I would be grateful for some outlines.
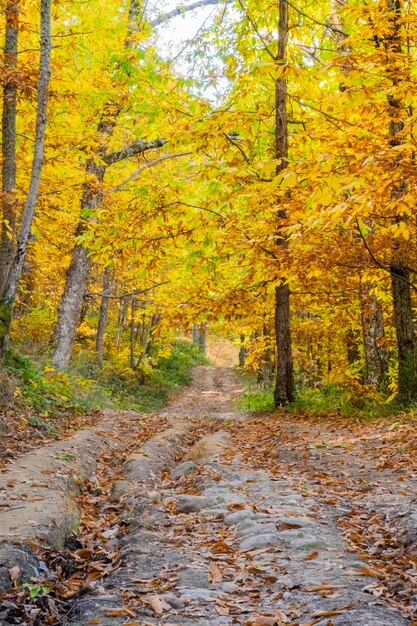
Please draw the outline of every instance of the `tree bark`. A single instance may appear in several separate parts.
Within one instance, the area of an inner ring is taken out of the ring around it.
[[[100,146],[86,164],[87,181],[84,186],[81,202],[81,216],[76,231],[76,238],[80,237],[87,229],[89,224],[96,219],[96,211],[102,203],[103,195],[101,188],[107,167],[120,161],[162,146],[166,143],[163,138],[149,141],[138,139],[128,146],[116,151],[108,152],[108,147],[120,114],[123,108],[122,104],[111,101],[106,104],[97,131],[100,138]],[[70,359],[80,315],[80,311],[92,260],[86,247],[81,243],[76,243],[74,247],[63,294],[58,314],[58,319],[55,332],[55,352],[53,358],[53,366],[57,369],[63,369],[67,367]],[[129,12],[125,48],[128,49],[135,45],[134,33],[137,29],[140,6],[136,0],[130,0]]]
[[[286,280],[282,280],[275,290],[275,331],[277,350],[277,373],[274,397],[276,406],[282,406],[294,401],[294,381],[290,313],[290,290]],[[287,88],[285,76],[281,75],[275,82],[275,156],[278,161],[277,170],[277,175],[287,167],[288,161],[288,132],[287,109]],[[278,68],[285,65],[288,33],[288,5],[286,0],[279,0],[278,51],[276,60]],[[288,240],[284,237],[279,237],[278,243],[285,251],[288,247]],[[281,220],[286,219],[286,210],[281,210],[278,215]]]
[[[385,342],[385,337],[382,305],[380,301],[372,292],[374,288],[373,283],[361,284],[360,294],[361,298],[362,332],[363,336],[365,361],[364,374],[364,383],[372,386],[379,389],[386,381],[388,370],[388,357]]]
[[[206,354],[206,342],[207,328],[207,324],[206,322],[202,322],[199,326],[198,344],[200,351],[204,354]]]
[[[120,348],[124,327],[125,320],[128,307],[128,298],[124,297],[122,300],[118,318],[116,336],[116,350],[118,351]]]
[[[14,254],[14,241],[16,221],[16,202],[14,194],[16,186],[16,114],[17,92],[16,73],[18,48],[19,0],[6,0],[5,17],[6,24],[4,54],[4,67],[6,75],[3,91],[2,131],[2,219],[0,253],[0,298],[4,297],[7,288],[10,269]]]
[[[194,325],[193,323],[192,334],[192,339],[193,345],[198,346],[199,340],[199,325],[200,324],[196,323]]]
[[[111,272],[109,267],[106,267],[103,273],[103,294],[101,298],[99,317],[96,342],[96,347],[97,363],[101,369],[103,362],[103,357],[104,341],[108,318],[109,301],[109,297],[111,290]]]
[[[131,306],[130,329],[130,360],[129,364],[131,369],[134,370],[136,365],[135,360],[135,341],[136,337],[135,328],[136,300],[133,296],[131,302]]]
[[[346,350],[348,365],[352,366],[356,365],[360,358],[358,342],[356,335],[353,330],[349,328],[346,335]]]
[[[44,157],[45,136],[46,132],[51,58],[51,0],[40,0],[40,47],[39,70],[37,86],[37,108],[36,113],[34,150],[29,187],[20,222],[19,232],[15,249],[0,305],[0,326],[1,358],[3,358],[4,347],[9,333],[12,317],[12,310],[30,238],[32,223],[39,191],[40,180]]]
[[[80,243],[75,243],[70,264],[67,274],[65,286],[58,314],[55,338],[56,348],[53,359],[53,366],[58,369],[66,367],[70,358],[78,324],[88,276],[92,261],[87,248]],[[102,160],[107,151],[108,143],[113,134],[121,108],[113,102],[107,104],[97,129],[100,140],[100,144],[95,153],[86,163],[87,182],[84,184],[81,202],[81,218],[76,229],[75,237],[80,237],[86,230],[90,221],[94,219],[94,212],[101,205],[103,194],[100,186],[103,181],[106,167]]]
[[[417,345],[413,325],[413,315],[410,286],[407,282],[410,278],[410,272],[401,266],[391,266],[391,271],[394,317],[398,350],[398,400],[405,405],[413,403],[417,398]]]
[[[241,333],[240,338],[239,359],[239,367],[243,368],[245,365],[247,353],[247,349],[245,345],[245,335]]]
[[[405,405],[415,403],[417,399],[417,344],[414,331],[413,314],[410,285],[410,271],[406,268],[408,256],[407,249],[402,250],[395,248],[393,252],[393,260],[390,270],[391,274],[394,314],[398,352],[398,400]],[[386,0],[386,8],[391,29],[384,42],[387,59],[387,73],[392,82],[393,88],[398,87],[405,75],[399,58],[402,54],[402,34],[401,30],[402,16],[401,0]],[[396,147],[403,143],[404,118],[406,114],[405,108],[395,93],[387,97],[390,120],[388,129],[390,138],[389,143],[391,147]],[[400,198],[407,189],[407,181],[403,180],[391,194],[393,198]],[[399,158],[395,156],[394,163]]]

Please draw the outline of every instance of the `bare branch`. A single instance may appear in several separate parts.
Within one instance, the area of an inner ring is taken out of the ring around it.
[[[110,299],[117,299],[119,300],[138,295],[144,294],[156,288],[171,282],[169,279],[160,283],[155,284],[148,288],[144,289],[135,289],[130,292],[118,295],[109,295],[108,293],[100,292],[89,292],[85,293],[84,298],[89,297],[102,297],[104,296]]]
[[[111,165],[122,160],[127,159],[151,149],[155,149],[161,147],[166,143],[166,139],[162,138],[155,139],[157,140],[146,141],[142,139],[138,139],[130,145],[120,150],[109,153],[104,156],[103,159],[107,165]]]
[[[415,284],[408,280],[404,277],[398,274],[391,268],[384,265],[377,259],[367,243],[365,238],[361,230],[358,218],[356,216],[356,222],[359,234],[363,242],[366,249],[375,265],[390,274],[395,274],[396,277],[410,286],[415,291],[417,291]]]
[[[180,16],[187,12],[206,6],[213,5],[217,5],[226,3],[230,3],[234,0],[199,0],[189,5],[183,6],[179,6],[172,10],[166,13],[160,15],[154,19],[150,21],[150,25],[154,27],[158,26],[166,22],[175,17]]]
[[[290,2],[286,0],[286,4],[289,6],[299,14],[316,24],[324,27],[332,31],[341,34],[344,38],[348,37],[347,33],[328,22],[322,22],[311,16],[305,13],[298,8]]]
[[[143,166],[134,172],[120,183],[112,188],[105,193],[107,194],[112,193],[117,191],[130,182],[138,176],[145,170],[152,167],[158,163],[162,161],[168,160],[192,154],[192,151],[183,152],[172,154],[164,155],[147,163]]]
[[[269,48],[269,47],[265,41],[265,39],[260,32],[258,27],[256,23],[245,8],[241,0],[237,0],[240,6],[246,17],[252,26],[253,29],[259,38],[264,48],[264,49],[273,60],[276,61],[276,56]]]

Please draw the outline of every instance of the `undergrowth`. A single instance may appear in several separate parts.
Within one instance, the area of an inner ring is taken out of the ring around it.
[[[145,376],[139,379],[136,373],[128,367],[117,362],[106,362],[101,370],[91,358],[80,358],[70,367],[67,373],[57,372],[47,366],[43,368],[27,357],[10,350],[6,353],[4,375],[14,380],[12,402],[8,399],[7,406],[24,411],[31,426],[53,433],[56,426],[49,420],[87,412],[93,408],[132,409],[142,412],[147,412],[159,409],[165,404],[170,394],[180,387],[190,382],[192,368],[198,364],[208,363],[206,357],[192,345],[184,341],[176,341],[170,349],[155,355],[147,367]],[[7,408],[5,401],[2,408]]]
[[[338,386],[334,383],[325,383],[320,386],[298,390],[294,402],[284,409],[290,414],[303,414],[317,416],[339,415],[343,417],[353,417],[374,419],[388,417],[396,415],[400,412],[400,406],[394,401],[388,402],[383,394],[368,393],[364,390]],[[245,388],[242,394],[236,401],[237,410],[246,412],[255,413],[271,412],[275,409],[273,389],[263,387],[257,384],[254,376],[240,373]]]
[[[190,383],[192,368],[197,365],[210,363],[207,359],[197,348],[185,341],[178,340],[173,343],[172,349],[159,355],[158,351],[144,370],[145,374],[141,377],[129,367],[116,361],[106,363],[101,370],[97,370],[93,364],[86,358],[82,363],[75,364],[73,372],[80,375],[88,371],[90,376],[88,383],[82,392],[82,399],[92,406],[97,406],[103,408],[132,409],[142,412],[148,412],[160,409],[165,405],[170,395],[182,386]]]

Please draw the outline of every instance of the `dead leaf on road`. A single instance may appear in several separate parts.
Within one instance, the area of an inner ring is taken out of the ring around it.
[[[216,563],[212,562],[211,562],[208,569],[208,581],[212,583],[216,583],[221,581],[222,579],[222,573],[220,569]]]
[[[18,579],[19,581],[21,570],[20,572],[20,567],[17,565],[9,569],[9,575],[14,587],[17,587]]]
[[[149,603],[154,611],[157,615],[161,615],[165,610],[169,610],[172,607],[168,604],[159,596],[155,594],[149,598]]]

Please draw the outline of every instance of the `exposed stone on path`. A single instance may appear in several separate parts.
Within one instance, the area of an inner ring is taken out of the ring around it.
[[[129,620],[156,626],[243,626],[252,617],[273,615],[278,608],[287,617],[290,624],[313,623],[320,626],[410,626],[410,620],[363,588],[378,581],[360,572],[361,561],[349,549],[333,516],[324,513],[321,503],[309,494],[306,498],[285,478],[251,466],[238,455],[239,441],[228,438],[226,444],[207,453],[206,436],[199,450],[206,450],[197,460],[177,463],[169,474],[151,477],[149,490],[142,480],[136,482],[138,505],[133,523],[134,530],[123,538],[121,547],[123,566],[106,581],[95,595],[80,600],[74,608],[72,626],[85,626],[91,620],[101,620],[103,626],[121,626]],[[194,394],[192,415],[203,415],[208,404],[214,423],[222,413],[230,416],[230,383],[234,374],[222,370],[218,377],[210,368],[206,394]],[[103,609],[110,606],[122,609],[128,604],[136,616],[107,617]],[[156,595],[163,600],[163,609],[157,615],[150,600]],[[174,413],[183,417],[184,402],[180,401],[181,412],[176,406]],[[151,497],[150,491],[158,492],[158,498]]]

